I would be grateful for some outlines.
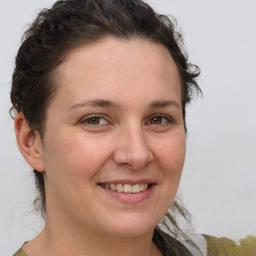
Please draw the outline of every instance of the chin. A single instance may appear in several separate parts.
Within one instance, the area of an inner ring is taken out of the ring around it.
[[[114,237],[123,238],[130,238],[143,236],[151,234],[158,223],[158,221],[152,221],[152,218],[151,218],[144,216],[139,216],[141,217],[135,216],[128,216],[122,219],[116,219],[108,225],[105,224],[104,228],[106,233],[110,234]]]

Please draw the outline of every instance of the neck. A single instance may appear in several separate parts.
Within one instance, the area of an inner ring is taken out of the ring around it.
[[[66,225],[62,223],[69,223],[67,222],[56,222],[48,220],[47,219],[45,227],[41,233],[34,239],[30,242],[24,245],[23,250],[30,256],[46,256],[68,255],[85,256],[89,255],[102,256],[115,256],[119,255],[126,256],[156,256],[161,255],[160,251],[152,241],[153,231],[143,235],[144,236],[130,237],[116,237],[105,234],[92,232],[86,228],[76,227],[73,225]]]

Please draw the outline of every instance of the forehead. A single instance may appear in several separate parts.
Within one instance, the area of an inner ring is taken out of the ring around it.
[[[125,40],[109,37],[90,45],[84,45],[70,51],[64,60],[55,71],[55,75],[59,90],[63,97],[66,95],[70,101],[74,98],[73,100],[77,100],[82,97],[93,97],[100,93],[104,94],[105,96],[117,94],[116,96],[120,98],[119,94],[123,92],[123,96],[136,93],[141,95],[141,99],[145,98],[146,94],[145,89],[166,95],[167,92],[174,94],[180,98],[180,88],[181,88],[179,76],[176,65],[171,56],[167,48],[160,44],[148,40],[136,39]]]

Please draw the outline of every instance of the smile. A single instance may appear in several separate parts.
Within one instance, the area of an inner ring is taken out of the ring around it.
[[[128,204],[137,204],[149,199],[156,189],[157,185],[153,180],[144,179],[135,181],[130,180],[126,179],[127,180],[123,180],[107,181],[98,183],[99,191],[103,192],[103,194],[112,200],[114,198],[123,203]]]
[[[124,184],[118,183],[120,184],[104,183],[100,183],[99,185],[104,188],[110,190],[120,192],[120,193],[135,194],[145,191],[150,188],[151,184],[146,183],[144,184],[133,184],[135,185],[129,184]]]

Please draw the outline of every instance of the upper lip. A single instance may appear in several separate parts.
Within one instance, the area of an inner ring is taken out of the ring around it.
[[[157,183],[153,180],[149,179],[140,179],[136,180],[128,179],[120,179],[116,180],[106,180],[98,183],[101,184],[129,184],[133,185],[138,184],[155,184]]]

